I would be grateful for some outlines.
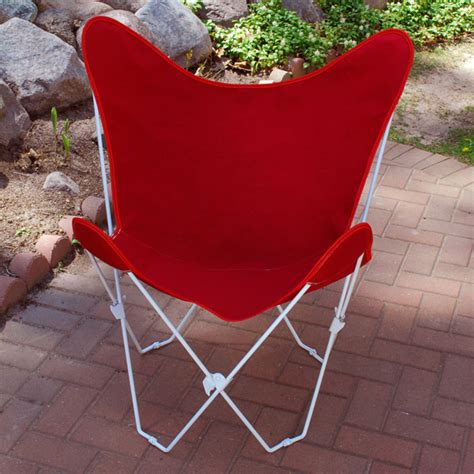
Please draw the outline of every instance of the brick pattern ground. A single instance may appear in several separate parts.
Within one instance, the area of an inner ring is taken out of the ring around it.
[[[393,473],[424,472],[473,474],[474,470],[474,259],[472,255],[474,170],[448,158],[390,142],[382,167],[382,173],[369,217],[375,233],[374,259],[364,270],[350,307],[347,327],[339,336],[308,438],[302,442],[271,455],[264,452],[221,399],[217,401],[168,456],[147,444],[134,430],[119,328],[109,311],[97,277],[90,271],[76,275],[64,272],[44,290],[32,296],[29,306],[17,310],[0,333],[0,473],[55,473],[59,472],[120,473],[192,472],[209,473]],[[271,443],[299,428],[317,371],[311,359],[295,346],[285,329],[281,327],[238,377],[228,391]],[[166,443],[204,399],[201,374],[177,344],[143,357],[132,352],[145,427]],[[272,319],[271,313],[240,324],[228,325],[201,311],[186,333],[192,344],[213,371],[228,371]],[[342,285],[338,284],[306,297],[294,310],[293,321],[308,343],[322,345]],[[137,291],[129,286],[126,290],[129,318],[143,344],[165,335],[165,327],[146,306]],[[175,321],[188,305],[158,294],[158,299]]]

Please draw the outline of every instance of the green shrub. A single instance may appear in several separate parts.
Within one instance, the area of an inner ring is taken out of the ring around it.
[[[463,34],[474,31],[474,3],[470,0],[401,0],[388,3],[386,9],[380,10],[368,7],[363,0],[320,0],[319,3],[325,14],[324,20],[317,27],[302,20],[294,13],[281,7],[281,0],[264,0],[259,3],[249,5],[249,15],[239,20],[230,28],[220,28],[210,21],[205,22],[216,47],[235,62],[241,62],[249,66],[253,73],[279,65],[286,64],[290,56],[302,57],[309,64],[319,67],[325,63],[328,50],[332,48],[339,50],[346,51],[378,31],[388,28],[397,28],[405,30],[411,37],[416,45],[428,44],[436,41],[453,39]],[[199,0],[181,0],[185,3],[201,1]]]
[[[345,51],[350,49],[376,32],[381,29],[381,13],[379,9],[370,8],[361,0],[321,0],[320,5],[325,13],[325,18],[321,24],[321,31],[327,38],[331,47],[335,48],[340,47]]]
[[[210,21],[206,22],[217,49],[222,49],[223,54],[237,62],[242,62],[248,65],[253,73],[266,69],[278,64],[285,64],[290,56],[300,57],[304,58],[307,64],[322,66],[325,62],[328,46],[326,39],[320,36],[314,25],[301,20],[296,14],[281,7],[281,0],[269,0],[249,5],[249,15],[240,19],[230,28],[219,28]]]
[[[404,0],[389,3],[383,14],[382,24],[385,29],[393,27],[405,30],[411,37],[415,44],[420,45],[437,41],[453,39],[465,33],[472,33],[474,29],[474,3],[470,0]]]
[[[202,7],[202,1],[200,0],[181,0],[181,2],[195,13],[201,9]]]

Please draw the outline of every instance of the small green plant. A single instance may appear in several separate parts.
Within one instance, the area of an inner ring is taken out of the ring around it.
[[[205,22],[217,49],[234,61],[250,68],[253,73],[266,69],[279,64],[286,64],[290,56],[300,57],[304,58],[307,64],[320,66],[324,64],[328,48],[326,40],[320,36],[313,25],[302,20],[293,12],[281,7],[281,0],[266,0],[249,5],[249,15],[240,19],[230,28],[218,28],[212,21]]]
[[[55,139],[56,143],[57,142],[58,136],[58,126],[57,128],[58,122],[58,118],[57,109],[53,106],[51,110],[51,117],[52,127]]]
[[[22,227],[18,229],[17,229],[15,233],[16,236],[18,237],[29,236],[31,233],[31,229],[26,227]]]
[[[60,136],[59,134],[58,121],[58,115],[56,107],[52,107],[51,112],[51,119],[52,127],[54,135],[54,140],[55,150],[57,154],[60,146],[61,146],[65,161],[69,161],[70,153],[71,141],[69,136],[70,124],[69,118],[65,120]]]
[[[66,161],[69,159],[70,153],[70,140],[69,135],[70,121],[66,118],[61,136],[62,143],[63,147],[64,156]]]
[[[181,0],[183,4],[193,11],[195,13],[201,9],[203,5],[201,0]]]

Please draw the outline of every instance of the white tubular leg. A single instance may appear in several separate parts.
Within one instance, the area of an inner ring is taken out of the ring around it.
[[[305,344],[301,339],[293,325],[287,316],[285,315],[284,320],[287,326],[294,338],[297,344],[303,349],[308,352],[308,354],[317,360],[322,364],[323,359],[318,353],[316,349]],[[280,305],[276,306],[281,315],[283,312],[283,307]]]

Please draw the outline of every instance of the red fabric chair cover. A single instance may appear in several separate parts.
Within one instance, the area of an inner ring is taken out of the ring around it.
[[[111,238],[84,220],[74,219],[74,232],[84,247],[101,259],[123,270],[128,270],[153,287],[184,300],[195,302],[223,319],[233,321],[247,319],[291,298],[308,281],[317,289],[351,273],[360,254],[364,254],[364,264],[370,259],[372,233],[367,223],[350,228],[354,214],[381,136],[402,93],[413,59],[413,45],[405,33],[392,29],[379,33],[321,69],[294,81],[265,85],[233,85],[208,81],[183,70],[143,38],[111,18],[95,17],[86,24],[83,35],[83,50],[86,66],[102,119],[110,161],[113,201],[117,227]]]

